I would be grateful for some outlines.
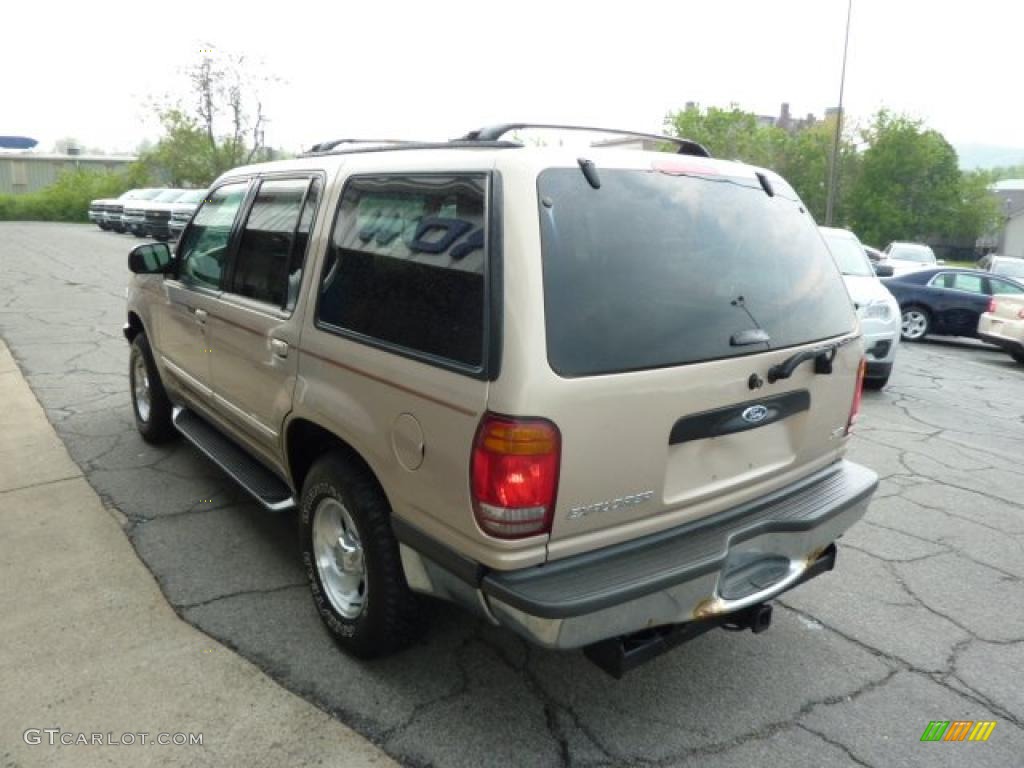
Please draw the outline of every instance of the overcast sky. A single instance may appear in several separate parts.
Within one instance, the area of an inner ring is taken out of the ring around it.
[[[150,97],[183,90],[181,70],[198,59],[204,43],[259,59],[284,82],[264,93],[268,144],[292,150],[329,138],[357,135],[447,139],[486,123],[515,120],[593,124],[659,132],[664,113],[692,101],[774,114],[785,100],[795,115],[818,114],[837,102],[847,0],[736,0],[655,2],[576,2],[512,0],[499,5],[457,0],[334,2],[117,2],[60,4],[11,0],[0,13],[0,134],[31,135],[47,151],[58,138],[71,135],[89,147],[132,151],[144,138],[157,138],[157,126],[143,105]],[[865,118],[881,105],[921,117],[952,141],[1024,146],[1024,107],[1020,35],[1024,27],[1024,3],[1014,0],[854,0],[845,101],[850,117]]]

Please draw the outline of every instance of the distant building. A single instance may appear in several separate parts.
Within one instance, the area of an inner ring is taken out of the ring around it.
[[[780,107],[779,115],[755,115],[758,125],[765,127],[776,127],[788,132],[793,133],[812,127],[820,122],[814,114],[809,112],[802,118],[792,116],[789,102],[783,102]],[[840,111],[835,107],[825,109],[825,120],[835,116]],[[699,107],[696,102],[691,101],[686,103],[686,110],[695,109]]]
[[[808,113],[802,118],[792,116],[789,102],[783,102],[780,107],[779,116],[763,115],[758,115],[757,120],[760,125],[768,127],[776,127],[789,133],[795,133],[814,126],[820,122],[813,113]],[[826,110],[826,116],[828,115],[830,110]]]
[[[68,169],[81,168],[116,171],[124,168],[137,159],[133,156],[119,156],[17,152],[12,153],[0,152],[0,194],[24,194],[36,191],[54,183],[61,172]]]
[[[980,249],[1002,255],[1024,258],[1024,179],[1010,179],[997,182],[989,187],[989,191],[998,199],[1003,217],[998,229],[980,238],[977,245]]]

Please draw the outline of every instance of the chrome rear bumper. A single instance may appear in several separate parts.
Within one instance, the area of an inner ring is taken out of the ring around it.
[[[639,540],[513,572],[483,571],[474,579],[472,569],[461,564],[455,573],[438,563],[438,549],[420,546],[405,522],[397,526],[408,583],[413,589],[462,603],[537,644],[549,648],[576,648],[650,628],[720,618],[765,602],[824,571],[819,563],[831,544],[863,516],[878,481],[874,472],[850,462],[843,461],[755,502]]]

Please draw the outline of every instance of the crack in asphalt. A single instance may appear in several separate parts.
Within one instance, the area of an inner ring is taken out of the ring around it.
[[[241,596],[262,595],[274,594],[301,587],[308,588],[308,581],[299,582],[259,589],[245,589],[212,597],[201,601],[189,603],[170,603],[180,615],[190,610],[202,607],[225,600]]]
[[[875,768],[874,765],[856,755],[848,746],[832,738],[823,732],[815,730],[803,724],[797,723],[797,727],[819,738],[823,741],[844,752],[851,761],[866,768]]]

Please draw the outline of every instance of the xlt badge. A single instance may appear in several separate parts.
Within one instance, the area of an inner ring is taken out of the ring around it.
[[[578,519],[595,512],[603,512],[616,511],[646,503],[653,495],[653,490],[648,490],[643,492],[593,504],[575,507],[569,511],[568,519],[573,520]]]

